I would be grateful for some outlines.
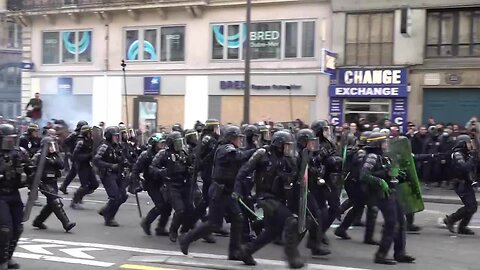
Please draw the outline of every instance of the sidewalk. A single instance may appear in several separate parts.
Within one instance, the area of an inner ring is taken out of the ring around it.
[[[453,204],[462,204],[462,203],[460,199],[456,194],[454,190],[450,190],[446,188],[442,187],[441,188],[437,187],[432,187],[432,186],[427,190],[423,185],[422,187],[422,195],[425,203],[426,202],[430,203]],[[480,203],[480,199],[477,195],[477,202]]]

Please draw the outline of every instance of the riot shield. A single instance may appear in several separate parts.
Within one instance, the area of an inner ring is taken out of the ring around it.
[[[38,198],[38,191],[39,187],[44,171],[46,159],[46,157],[48,150],[49,145],[45,143],[43,147],[42,147],[40,159],[35,173],[33,182],[30,188],[30,192],[28,196],[27,202],[24,209],[23,218],[23,222],[24,222],[28,221],[30,217],[31,211],[35,202]]]
[[[103,140],[103,131],[100,127],[94,126],[92,129],[92,139],[93,145],[92,149],[94,154],[95,154],[97,149],[101,144]]]
[[[390,172],[391,177],[398,177],[400,169],[407,174],[404,180],[403,178],[398,185],[398,196],[405,213],[408,214],[419,212],[424,210],[424,202],[422,197],[420,185],[416,169],[415,162],[413,158],[410,142],[407,137],[402,136],[394,138],[388,140],[388,146],[387,155],[392,161]]]
[[[303,234],[306,230],[306,223],[307,207],[308,185],[308,171],[309,151],[305,148],[301,153],[301,165],[298,177],[299,179],[299,200],[298,223],[298,233]]]

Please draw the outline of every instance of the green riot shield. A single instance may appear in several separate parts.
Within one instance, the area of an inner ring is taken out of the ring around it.
[[[410,142],[407,137],[402,136],[394,138],[388,140],[388,146],[387,155],[392,161],[390,172],[392,177],[398,177],[400,169],[406,173],[406,178],[398,184],[398,197],[405,213],[408,214],[419,212],[424,210],[424,204],[419,181],[416,170],[415,162],[412,155]]]
[[[303,234],[306,230],[307,205],[308,183],[308,170],[309,152],[306,148],[301,153],[301,165],[298,177],[300,187],[299,202],[298,225],[298,233]]]

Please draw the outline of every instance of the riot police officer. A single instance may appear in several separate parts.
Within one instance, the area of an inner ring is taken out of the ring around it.
[[[360,135],[357,146],[349,150],[349,154],[347,155],[346,168],[347,177],[345,183],[345,189],[351,202],[353,207],[351,208],[343,219],[340,225],[335,231],[335,235],[343,239],[350,239],[350,236],[346,232],[350,226],[354,223],[356,218],[361,218],[365,206],[367,206],[366,224],[364,240],[364,244],[377,245],[379,244],[373,238],[376,220],[378,213],[378,209],[375,205],[375,201],[370,199],[371,196],[367,193],[367,188],[364,183],[360,180],[360,170],[363,165],[363,162],[367,153],[364,148],[367,142],[367,138],[372,134],[369,130]]]
[[[98,213],[104,217],[105,225],[111,227],[118,227],[119,225],[114,218],[120,207],[128,198],[125,187],[122,182],[123,181],[122,172],[126,161],[122,154],[121,150],[118,144],[119,140],[119,128],[115,126],[107,127],[104,132],[105,140],[98,149],[93,159],[93,163],[98,169],[101,180],[108,196],[108,202]]]
[[[319,149],[318,154],[321,161],[325,168],[325,180],[329,188],[327,193],[328,209],[328,217],[324,224],[324,231],[328,230],[328,229],[336,218],[340,218],[341,213],[340,208],[340,195],[342,183],[342,158],[338,156],[335,144],[330,140],[331,136],[329,124],[327,120],[317,120],[312,123],[311,127],[319,141]]]
[[[41,141],[39,133],[39,129],[38,125],[34,124],[31,124],[27,129],[27,133],[23,135],[20,137],[19,146],[23,148],[29,153],[30,157],[34,157],[33,156],[40,148],[40,141]]]
[[[260,133],[259,144],[259,146],[266,146],[270,145],[272,137],[272,135],[270,129],[265,125],[260,125],[258,128]]]
[[[306,162],[308,165],[308,169],[307,173],[308,177],[308,187],[309,191],[307,197],[307,206],[311,215],[307,215],[309,223],[307,227],[309,232],[307,247],[310,249],[313,256],[323,256],[331,253],[326,246],[323,245],[322,240],[324,237],[323,218],[326,213],[326,193],[328,192],[328,188],[325,184],[324,178],[325,170],[325,166],[316,159],[314,154],[318,149],[318,140],[311,129],[300,129],[297,134],[297,148],[299,153],[298,160],[299,170],[302,163]],[[300,194],[300,192],[295,191],[290,208],[292,212],[297,213],[299,208],[297,196],[305,196]],[[306,157],[302,154],[305,148],[308,154]],[[299,175],[297,179],[303,179],[303,175]],[[306,161],[302,160],[305,158],[309,159]],[[300,185],[295,184],[295,188]]]
[[[291,189],[293,180],[296,175],[296,170],[287,159],[295,156],[293,135],[286,131],[277,131],[272,137],[271,146],[266,148],[261,148],[256,151],[246,164],[242,166],[237,176],[237,182],[243,182],[246,178],[254,172],[259,207],[263,209],[264,215],[265,230],[253,241],[241,247],[238,257],[247,265],[255,265],[256,262],[251,255],[274,240],[277,236],[285,235],[285,244],[284,251],[286,255],[290,268],[300,268],[305,266],[297,248],[299,242],[298,225],[298,221],[287,207],[287,191]]]
[[[87,122],[82,120],[78,122],[76,128],[73,133],[70,134],[65,140],[64,144],[69,152],[70,155],[73,155],[73,152],[76,146],[78,137],[80,136],[80,131],[83,126],[88,126]],[[68,173],[59,189],[63,193],[68,195],[67,188],[71,182],[75,177],[77,174],[77,167],[74,160],[72,156],[70,158],[72,162],[72,164]]]
[[[171,242],[176,242],[178,237],[178,231],[181,225],[186,221],[186,217],[192,213],[193,207],[190,197],[191,185],[189,170],[189,168],[193,165],[189,163],[188,157],[183,144],[183,138],[180,132],[175,131],[167,135],[166,142],[167,148],[160,151],[157,154],[154,158],[150,167],[151,171],[156,178],[163,178],[167,187],[170,202],[175,212],[170,225],[169,234],[169,238]]]
[[[62,224],[65,231],[68,232],[76,226],[76,223],[70,221],[63,208],[63,204],[58,196],[58,191],[57,180],[61,175],[61,171],[65,164],[58,154],[59,149],[58,144],[56,141],[49,137],[44,137],[41,142],[41,148],[47,147],[48,148],[44,167],[40,185],[40,191],[44,194],[47,199],[47,203],[33,222],[33,226],[42,230],[48,229],[44,223],[49,216],[53,212]],[[41,150],[38,151],[32,159],[32,164],[38,166],[41,158]]]
[[[131,176],[133,183],[142,183],[143,189],[146,190],[151,199],[154,204],[154,206],[148,213],[146,217],[142,219],[141,226],[146,235],[151,235],[150,227],[154,220],[159,216],[161,216],[156,232],[157,235],[165,235],[165,226],[170,216],[171,208],[165,196],[161,191],[163,184],[162,178],[154,178],[149,169],[153,159],[158,152],[160,150],[164,148],[164,141],[163,134],[154,134],[148,141],[148,149],[142,152],[133,167]],[[143,180],[139,177],[142,172],[143,174]]]
[[[87,125],[83,125],[80,130],[80,134],[78,137],[76,145],[72,155],[72,158],[77,169],[80,181],[80,186],[75,193],[72,200],[70,207],[74,209],[82,209],[84,208],[80,205],[84,196],[93,192],[98,188],[99,184],[95,174],[92,167],[91,163],[93,156],[92,128]]]
[[[237,126],[227,126],[224,131],[224,137],[217,149],[214,158],[214,163],[212,175],[213,181],[209,191],[210,199],[208,220],[184,236],[180,238],[180,246],[182,251],[186,256],[188,253],[188,248],[190,243],[208,235],[222,226],[224,216],[226,215],[231,224],[230,231],[229,259],[236,259],[236,253],[240,247],[241,241],[243,222],[243,216],[238,204],[232,196],[236,175],[242,164],[256,150],[251,150],[243,152],[239,149],[243,135]]]
[[[384,218],[384,227],[379,248],[374,259],[374,263],[392,265],[397,263],[395,262],[410,263],[416,259],[406,254],[405,249],[406,242],[405,225],[405,217],[398,198],[396,192],[398,180],[391,177],[389,172],[391,161],[387,158],[383,156],[383,152],[386,148],[386,135],[379,132],[372,132],[367,141],[367,146],[365,147],[367,154],[360,171],[360,179],[369,187],[369,193],[376,199],[378,207]],[[387,254],[393,242],[394,244],[394,260],[388,259]]]
[[[245,143],[243,149],[247,150],[254,149],[258,148],[258,141],[260,133],[259,128],[254,125],[247,125],[244,130],[245,139]]]
[[[19,191],[19,189],[25,187],[27,183],[22,180],[22,173],[25,172],[27,176],[31,176],[30,163],[28,153],[22,148],[16,148],[17,135],[13,126],[9,124],[0,124],[0,220],[0,270],[13,269],[17,269],[20,267],[12,258],[15,249],[23,230],[22,218],[23,218],[23,205]]]
[[[473,145],[470,136],[464,134],[457,136],[456,145],[453,149],[452,158],[452,163],[454,167],[452,169],[455,173],[458,179],[455,185],[455,191],[460,198],[464,206],[452,214],[445,217],[444,222],[450,232],[454,233],[454,224],[459,221],[458,232],[459,234],[472,235],[475,233],[467,226],[477,210],[477,202],[474,188],[477,184],[476,179],[476,168],[478,161],[474,155],[478,153],[472,151]]]

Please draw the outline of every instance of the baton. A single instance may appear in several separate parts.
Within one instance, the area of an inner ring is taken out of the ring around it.
[[[311,212],[309,208],[307,206],[307,211],[308,213],[311,217],[316,225],[319,226],[320,225],[317,220]]]
[[[136,195],[135,196],[138,210],[140,218],[142,218],[142,212],[139,200],[138,192],[134,194]]]
[[[260,221],[264,219],[258,215],[243,202],[241,198],[238,198],[238,201],[248,212],[256,217],[256,219]]]

